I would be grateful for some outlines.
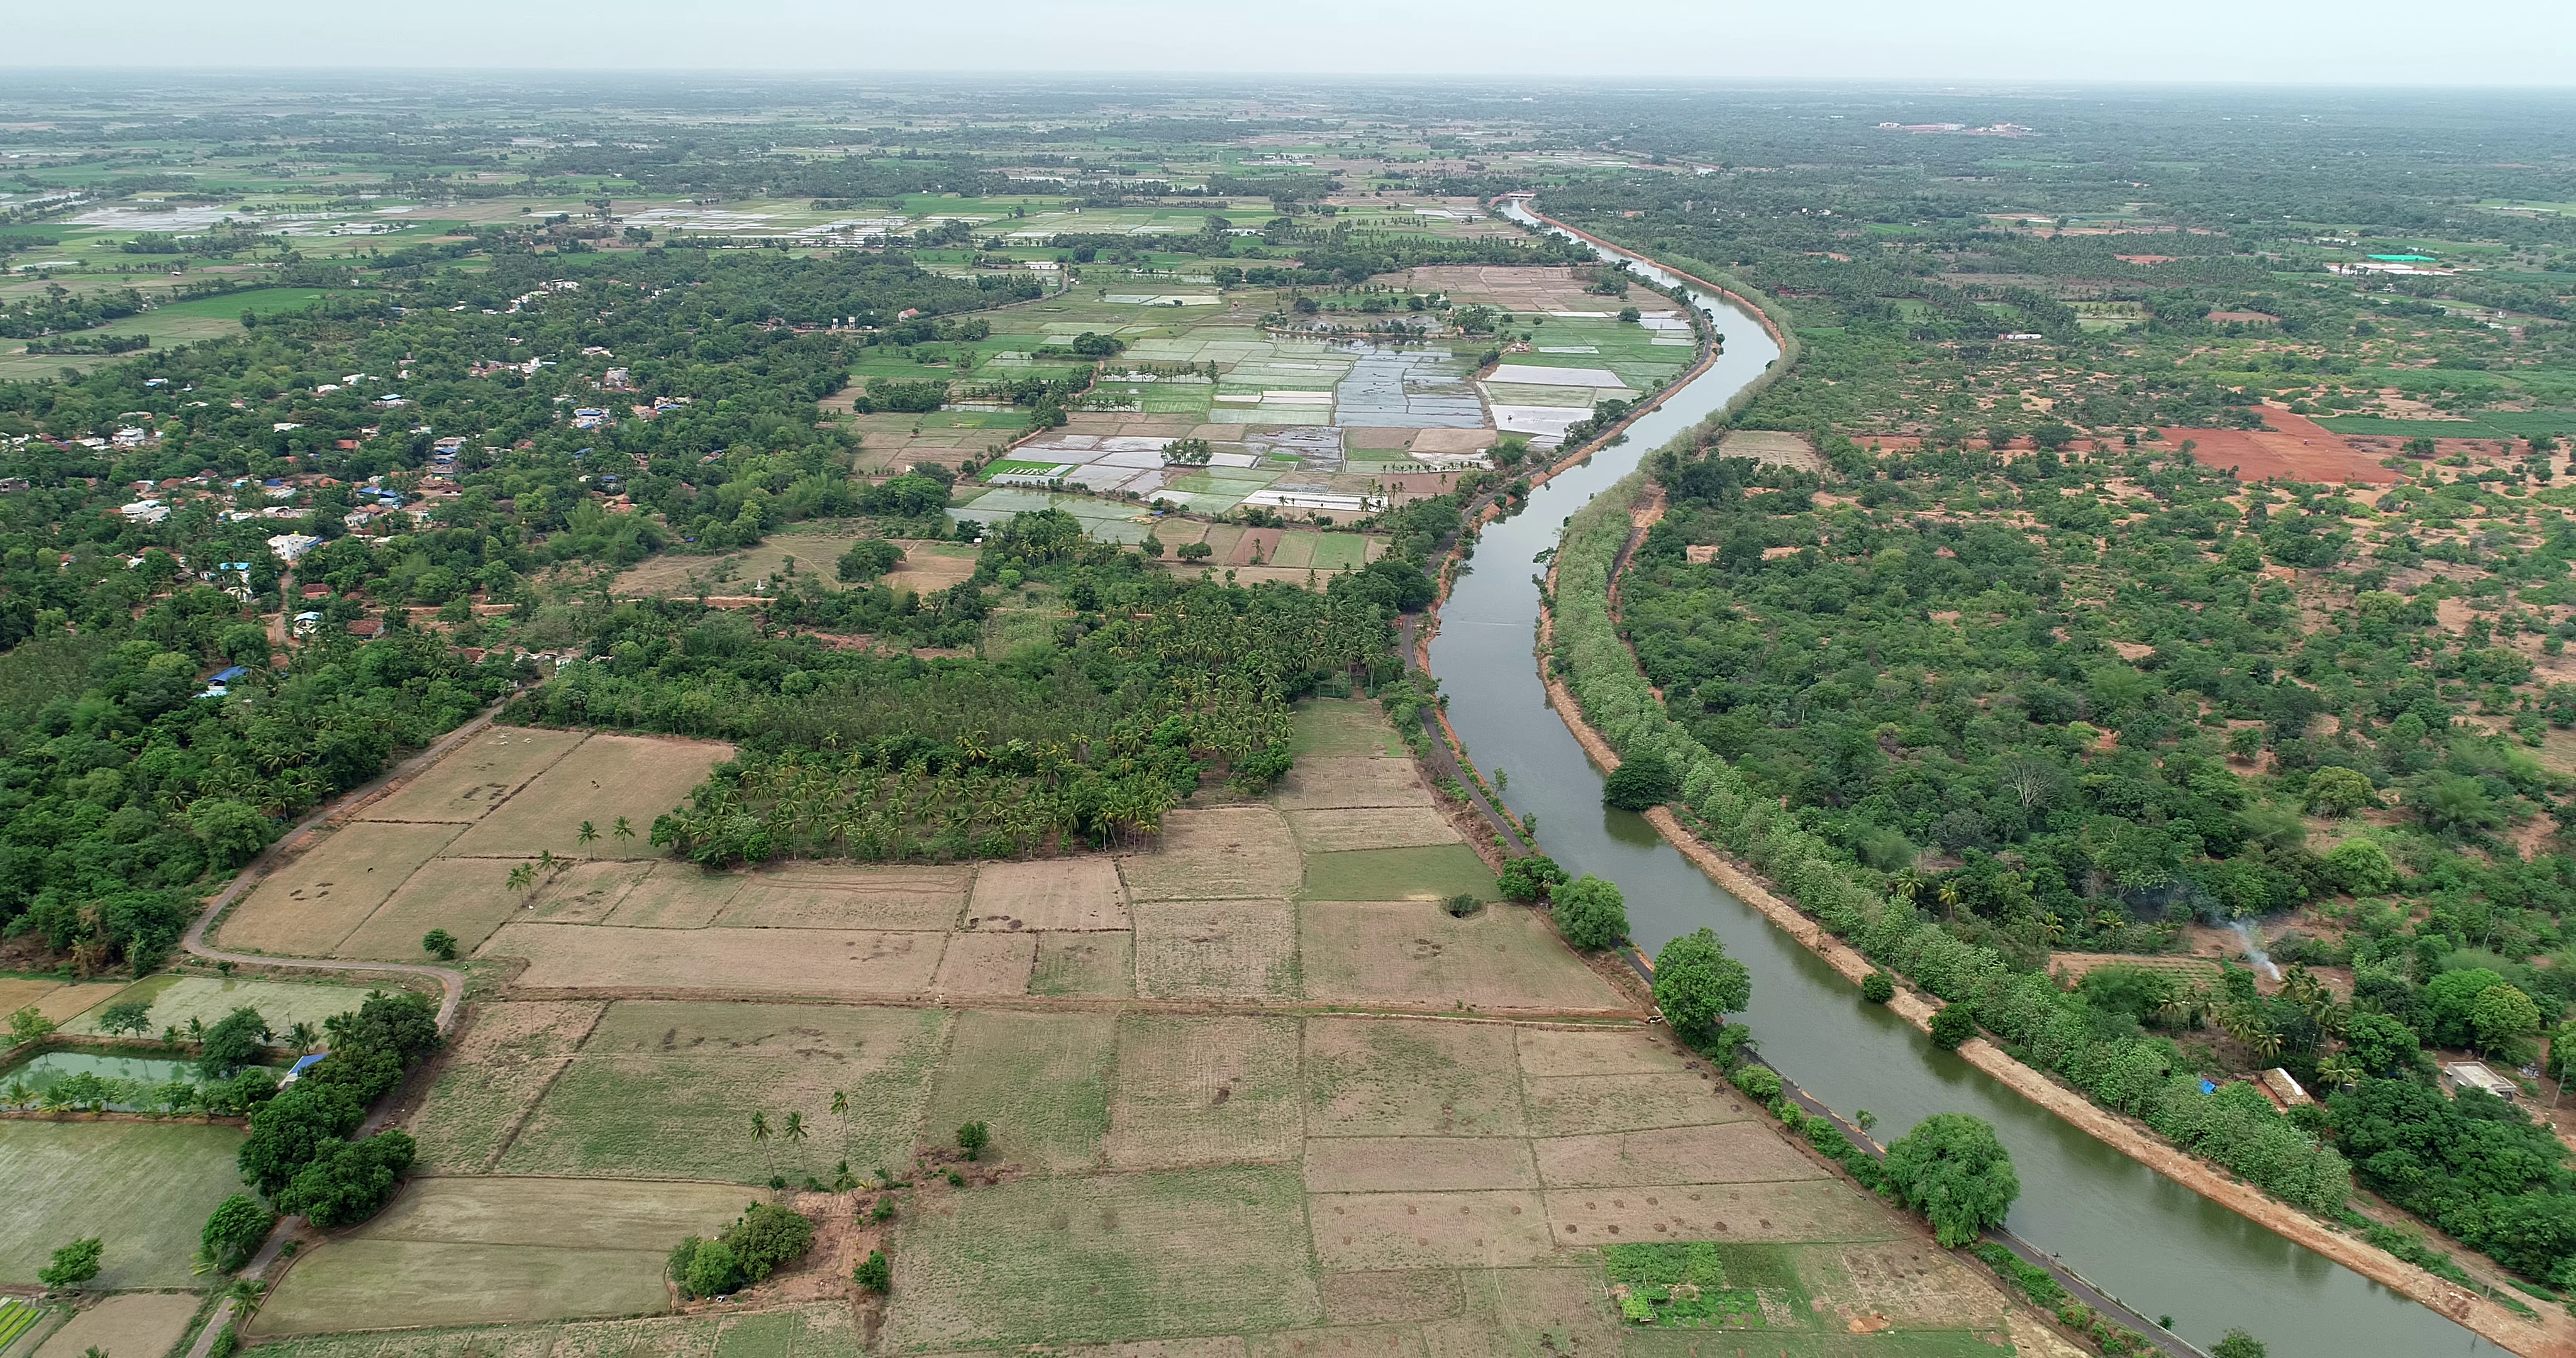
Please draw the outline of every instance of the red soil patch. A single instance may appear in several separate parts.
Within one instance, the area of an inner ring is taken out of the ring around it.
[[[2397,483],[2401,476],[2310,419],[2269,408],[2261,412],[2269,427],[2259,431],[2169,428],[2161,431],[2166,442],[2177,445],[2186,439],[2194,441],[2194,459],[2212,469],[2231,469],[2241,482],[2279,478],[2332,485],[2352,481],[2381,485]]]
[[[1283,530],[1272,528],[1257,528],[1247,530],[1229,555],[1225,564],[1232,566],[1245,566],[1253,564],[1256,552],[1260,561],[1266,563],[1276,559],[1280,541],[1284,535]]]

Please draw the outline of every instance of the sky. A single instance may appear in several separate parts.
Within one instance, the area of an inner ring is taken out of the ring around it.
[[[444,0],[434,5],[374,5],[304,0],[124,0],[112,5],[0,0],[0,68],[541,69],[919,73],[959,72],[1258,76],[1265,73],[1731,80],[1928,80],[2568,87],[2576,82],[2576,4],[2565,0],[2452,0],[2439,6],[2376,0],[2185,0],[2120,5],[2099,0],[1837,0],[1829,5],[1787,0],[1298,0],[1268,4],[1198,0],[977,0],[961,4],[859,0],[765,0],[753,5],[684,0]]]

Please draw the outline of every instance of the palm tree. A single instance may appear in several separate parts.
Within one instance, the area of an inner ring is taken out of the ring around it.
[[[806,1139],[807,1133],[801,1112],[791,1110],[786,1116],[782,1131],[784,1139],[791,1143],[799,1143]]]
[[[522,863],[513,867],[507,877],[508,888],[514,891],[524,891],[534,884],[537,870],[533,864]]]
[[[2317,1064],[2317,1072],[2320,1078],[2336,1089],[2350,1088],[2366,1074],[2358,1061],[2348,1056],[2336,1055],[2321,1059]]]
[[[834,1090],[831,1101],[831,1111],[844,1122],[844,1131],[843,1148],[846,1149],[849,1133],[849,1102],[846,1093],[840,1090]]]
[[[599,835],[592,821],[585,820],[579,823],[576,834],[577,842],[586,849],[598,839]]]
[[[751,1138],[757,1143],[765,1146],[770,1138],[771,1132],[765,1113],[755,1110],[750,1116],[749,1122]]]
[[[1955,922],[1957,908],[1960,902],[1961,894],[1957,883],[1955,879],[1942,881],[1938,889],[1937,896],[1944,909],[1945,919]]]
[[[299,1021],[291,1026],[288,1032],[288,1042],[298,1054],[309,1054],[318,1045],[319,1033],[310,1022]]]
[[[613,822],[611,834],[619,840],[633,840],[637,833],[628,817],[621,815]]]

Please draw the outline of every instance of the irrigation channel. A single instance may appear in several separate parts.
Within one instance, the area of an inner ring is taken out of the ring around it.
[[[1891,1139],[1934,1112],[1965,1111],[1991,1122],[2011,1151],[2023,1188],[2008,1228],[2144,1316],[2173,1315],[2175,1332],[2206,1349],[2234,1326],[2258,1335],[2276,1358],[2348,1358],[2505,1352],[2450,1320],[2204,1198],[2097,1141],[1925,1038],[1692,865],[1639,816],[1606,810],[1600,802],[1601,774],[1549,705],[1533,655],[1540,599],[1535,558],[1555,545],[1566,517],[1636,467],[1644,455],[1722,407],[1781,353],[1752,313],[1693,288],[1690,295],[1727,341],[1715,363],[1626,430],[1628,439],[1538,486],[1520,514],[1485,526],[1472,562],[1443,606],[1428,657],[1448,699],[1447,718],[1480,770],[1508,772],[1503,799],[1516,813],[1535,814],[1541,846],[1569,870],[1615,881],[1624,892],[1635,942],[1650,956],[1674,936],[1711,926],[1753,974],[1752,1025],[1761,1055],[1846,1118],[1866,1107]],[[1667,287],[1686,282],[1640,257],[1603,250]],[[1504,211],[1527,224],[1546,228],[1508,199]]]

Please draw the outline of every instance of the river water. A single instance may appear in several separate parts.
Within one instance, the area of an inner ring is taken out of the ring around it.
[[[1547,703],[1534,656],[1540,554],[1553,546],[1568,515],[1636,467],[1643,455],[1715,411],[1780,354],[1751,314],[1693,291],[1727,343],[1716,364],[1630,428],[1628,440],[1539,487],[1521,514],[1485,527],[1471,564],[1444,605],[1429,660],[1449,701],[1447,716],[1481,770],[1510,774],[1503,798],[1515,811],[1535,814],[1541,847],[1569,870],[1614,880],[1625,894],[1634,940],[1651,955],[1674,936],[1711,926],[1754,977],[1750,1022],[1764,1056],[1809,1092],[1847,1116],[1864,1107],[1879,1116],[1881,1139],[1891,1139],[1934,1112],[1963,1111],[1991,1121],[2011,1151],[2024,1189],[2008,1226],[2146,1316],[2173,1315],[2175,1332],[2207,1349],[2231,1326],[2256,1334],[2275,1358],[2364,1358],[2504,1352],[2458,1325],[2153,1173],[2027,1101],[1906,1025],[1694,867],[1637,816],[1603,808],[1599,773]],[[1634,259],[1642,273],[1668,284],[1681,280]]]

